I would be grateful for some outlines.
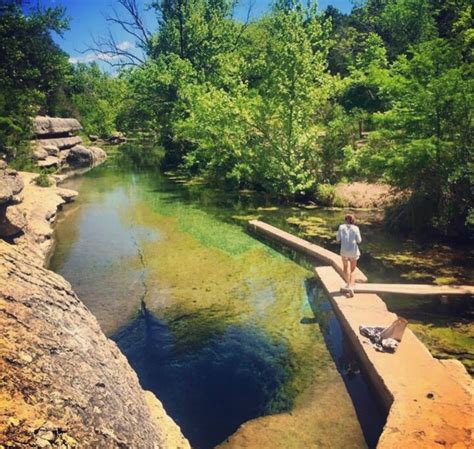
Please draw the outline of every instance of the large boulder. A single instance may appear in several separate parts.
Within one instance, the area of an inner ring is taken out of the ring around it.
[[[107,156],[106,152],[102,149],[103,148],[92,146],[94,147],[89,147],[89,150],[92,152],[93,156],[94,165],[95,165],[105,160]]]
[[[101,148],[95,147],[86,147],[78,145],[70,149],[66,159],[69,165],[73,167],[86,167],[93,166],[100,162],[106,158],[106,154]]]
[[[48,135],[57,135],[55,134],[64,135],[69,133],[73,133],[82,129],[82,127],[78,120],[71,118],[60,118],[44,116],[36,116],[33,121],[33,127],[34,131],[37,136]]]

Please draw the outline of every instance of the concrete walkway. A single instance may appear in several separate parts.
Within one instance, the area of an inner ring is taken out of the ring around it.
[[[343,275],[343,271],[340,265],[340,256],[335,253],[305,240],[266,223],[257,220],[253,220],[248,223],[251,230],[271,239],[277,241],[294,250],[332,266],[339,274]],[[367,277],[358,269],[355,270],[355,282],[367,282]]]
[[[397,351],[393,354],[377,352],[365,337],[359,334],[359,325],[376,325],[387,326],[397,318],[396,314],[389,312],[384,302],[378,295],[371,293],[356,293],[353,298],[348,298],[339,291],[344,284],[339,255],[257,220],[248,223],[251,229],[269,238],[330,265],[316,268],[315,270],[329,298],[340,323],[358,355],[364,370],[371,382],[378,397],[388,413],[387,421],[378,444],[378,449],[440,448],[462,449],[474,447],[474,408],[472,380],[461,363],[455,360],[440,360],[433,358],[428,350],[407,327]],[[367,281],[367,277],[359,269],[356,275],[356,279]]]
[[[359,332],[359,324],[388,326],[396,319],[396,315],[388,311],[385,304],[379,296],[370,293],[360,294],[356,293],[353,298],[348,298],[340,293],[340,288],[344,285],[344,281],[332,267],[319,267],[315,269],[332,304],[334,310],[346,334],[351,341],[376,392],[389,413],[385,427],[378,444],[378,449],[399,448],[465,448],[474,447],[474,414],[472,381],[462,364],[455,360],[440,360],[433,358],[427,349],[410,330],[407,328],[397,351],[393,354],[377,352]]]
[[[365,283],[361,284],[356,284],[353,289],[355,293],[381,293],[402,294],[426,296],[433,295],[452,295],[457,296],[470,295],[470,296],[474,295],[474,286],[464,285],[445,285],[413,284],[398,284]]]

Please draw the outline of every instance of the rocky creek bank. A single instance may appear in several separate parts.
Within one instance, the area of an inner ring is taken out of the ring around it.
[[[52,224],[61,205],[74,199],[76,192],[58,187],[55,183],[49,187],[40,187],[33,181],[37,174],[12,171],[3,164],[0,170],[0,448],[19,447],[50,448],[190,448],[178,427],[167,415],[161,403],[153,394],[142,389],[135,373],[115,344],[103,334],[96,319],[79,299],[65,279],[43,267],[53,245]]]
[[[85,147],[81,137],[75,134],[83,128],[77,119],[70,118],[60,118],[44,116],[38,116],[33,119],[33,128],[36,138],[32,141],[33,157],[39,167],[64,170],[70,168],[86,167],[96,165],[101,162],[106,158],[106,154],[101,148],[94,146]]]

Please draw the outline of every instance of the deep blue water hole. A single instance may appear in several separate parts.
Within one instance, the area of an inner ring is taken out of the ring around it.
[[[153,391],[163,403],[167,412],[178,424],[194,449],[205,449],[213,447],[227,438],[244,422],[272,411],[278,411],[291,408],[291,399],[281,396],[281,388],[289,377],[288,369],[289,363],[287,351],[283,345],[271,341],[260,331],[253,327],[229,326],[223,330],[197,337],[191,344],[184,345],[176,340],[169,326],[157,319],[145,310],[132,322],[112,336],[137,373],[144,388]]]

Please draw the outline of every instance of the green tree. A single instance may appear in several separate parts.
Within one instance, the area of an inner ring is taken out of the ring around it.
[[[127,81],[127,87],[117,119],[120,128],[127,130],[137,130],[145,132],[166,150],[166,162],[176,165],[181,162],[183,156],[187,149],[187,144],[175,136],[172,124],[188,113],[183,106],[180,90],[195,83],[196,73],[190,62],[182,59],[178,55],[170,54],[161,56],[155,60],[149,59],[146,64],[132,70],[123,76]]]
[[[383,111],[385,107],[383,99],[380,92],[380,74],[388,65],[385,46],[381,38],[375,33],[367,33],[362,49],[355,57],[353,65],[349,67],[350,75],[345,81],[345,88],[340,98],[340,102],[349,113],[357,120],[359,129],[359,137],[362,138],[362,134],[365,122],[369,121],[373,113]]]
[[[26,142],[30,137],[31,117],[39,112],[48,112],[54,108],[55,93],[62,83],[69,67],[66,54],[60,50],[51,37],[51,31],[59,33],[67,27],[63,8],[49,8],[43,11],[36,10],[26,16],[18,5],[8,2],[0,7],[0,152],[6,153],[8,158],[18,157],[20,152],[27,153]]]
[[[392,58],[407,51],[409,47],[436,37],[436,29],[431,6],[429,0],[389,0],[379,18],[382,36],[388,44],[389,53]]]
[[[384,176],[397,187],[411,191],[411,205],[417,205],[409,211],[412,218],[407,225],[433,227],[448,235],[466,228],[466,220],[472,210],[472,197],[470,190],[472,171],[472,108],[474,85],[472,74],[472,65],[463,62],[462,52],[443,38],[420,44],[413,49],[409,57],[402,55],[388,71],[381,87],[392,105],[387,112],[375,114],[380,130],[374,137],[372,144],[361,153],[361,167],[366,167],[366,171]],[[407,214],[399,216],[406,220]]]
[[[68,93],[72,106],[71,114],[77,116],[86,131],[90,134],[96,134],[103,137],[107,137],[117,128],[116,120],[122,101],[126,87],[125,80],[121,77],[114,77],[103,72],[95,62],[89,65],[83,64],[77,64],[72,68],[72,72],[68,81]]]
[[[155,44],[151,51],[151,57],[156,59],[160,56],[174,54],[184,60],[188,60],[194,68],[205,76],[209,76],[216,69],[217,59],[219,55],[232,49],[237,43],[237,32],[240,27],[231,17],[234,3],[228,0],[160,0],[152,3],[152,7],[157,11],[160,18],[159,23],[159,30],[154,39]]]
[[[187,157],[188,165],[198,164],[203,169],[240,183],[249,182],[283,196],[293,196],[313,190],[320,178],[318,136],[323,107],[336,83],[327,73],[326,61],[329,29],[328,23],[317,14],[314,8],[303,8],[299,2],[295,5],[281,5],[271,15],[260,22],[259,33],[252,32],[263,40],[263,45],[256,44],[251,61],[244,60],[241,65],[251,64],[251,80],[244,76],[249,71],[235,69],[234,74],[241,77],[225,90],[209,84],[188,90],[190,116],[179,122],[177,128],[181,137],[193,143],[194,147]],[[238,67],[238,57],[229,66]]]
[[[374,32],[382,38],[386,46],[389,59],[394,60],[398,55],[407,51],[409,47],[433,38],[437,35],[431,0],[367,0],[354,9],[351,15],[351,22],[358,31],[366,33]]]

